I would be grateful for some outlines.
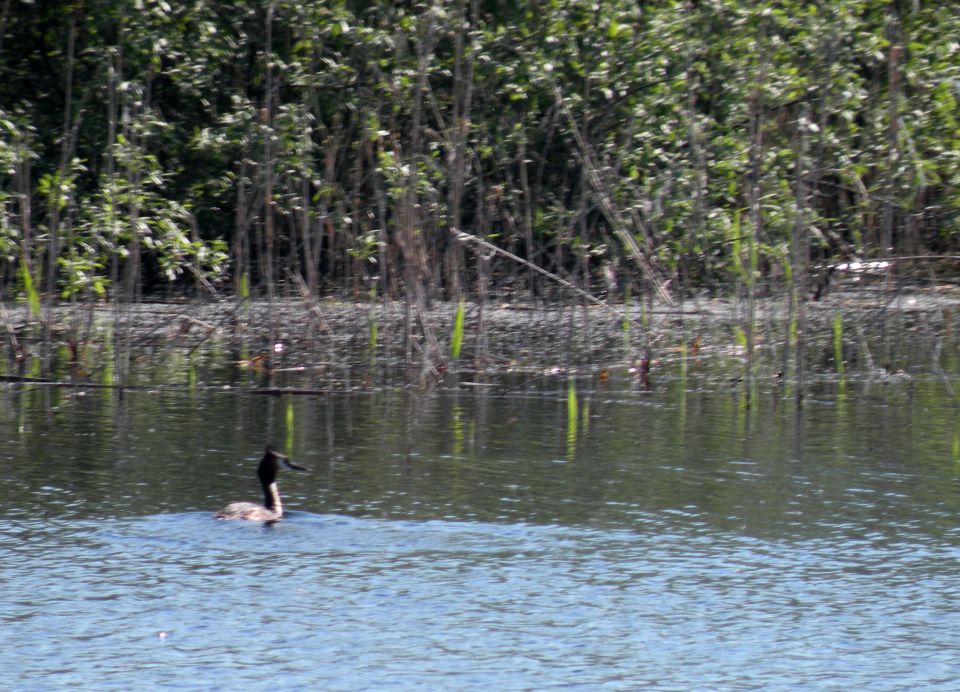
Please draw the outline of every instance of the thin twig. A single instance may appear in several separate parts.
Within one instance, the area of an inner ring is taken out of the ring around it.
[[[587,178],[594,190],[602,213],[618,237],[653,285],[658,296],[667,304],[673,304],[673,299],[667,286],[669,281],[663,278],[661,272],[652,259],[647,257],[629,230],[625,228],[614,202],[598,172],[599,169],[588,145],[582,134],[572,113],[569,108],[557,83],[551,78],[556,100],[567,119],[578,146],[580,160],[584,167]],[[649,242],[649,235],[638,215],[634,214],[634,221],[647,236]]]
[[[641,330],[645,330],[644,325],[630,316],[630,315],[595,297],[586,291],[557,275],[543,268],[493,244],[483,239],[465,232],[454,230],[455,235],[461,240],[474,242],[486,249],[519,263],[524,266],[547,277],[574,292],[595,305],[614,315],[629,322]]]

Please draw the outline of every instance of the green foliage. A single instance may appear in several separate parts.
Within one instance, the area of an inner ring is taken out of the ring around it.
[[[215,281],[226,273],[228,253],[256,261],[264,252],[264,219],[271,214],[276,262],[322,268],[332,286],[396,271],[408,255],[393,248],[401,220],[420,235],[419,264],[436,268],[440,282],[465,266],[448,250],[450,225],[525,252],[541,266],[569,268],[583,257],[614,263],[628,283],[645,281],[630,251],[617,242],[609,211],[634,235],[646,258],[684,279],[752,283],[765,266],[782,263],[781,248],[790,244],[797,208],[818,234],[817,253],[824,256],[910,250],[918,246],[957,253],[960,242],[960,121],[958,104],[960,17],[950,3],[890,3],[885,0],[636,3],[631,0],[520,3],[275,2],[268,36],[265,3],[237,0],[187,4],[75,2],[11,3],[0,60],[0,276],[13,276],[20,255],[42,256],[55,232],[61,296],[104,296],[113,262],[140,262],[155,282],[180,282],[188,270]],[[747,255],[739,216],[751,190],[759,191],[763,226]],[[892,218],[892,238],[883,238],[878,218]],[[758,112],[759,138],[750,131],[753,112]],[[804,173],[807,199],[795,199]]]

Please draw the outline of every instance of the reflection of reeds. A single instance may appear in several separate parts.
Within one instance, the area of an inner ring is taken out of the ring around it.
[[[451,427],[452,445],[451,452],[454,457],[458,457],[463,454],[464,448],[465,436],[464,413],[460,405],[454,404],[451,410]]]
[[[687,357],[688,353],[688,347],[685,340],[681,340],[679,349],[680,355],[680,376],[681,384],[685,386],[687,375],[688,365],[688,361]]]

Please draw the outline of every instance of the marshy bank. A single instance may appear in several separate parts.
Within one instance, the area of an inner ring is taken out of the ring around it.
[[[242,386],[271,391],[343,390],[409,385],[449,388],[501,385],[508,389],[536,380],[573,377],[603,383],[610,377],[634,378],[642,390],[679,377],[698,376],[704,385],[735,386],[756,381],[786,384],[801,397],[808,381],[925,376],[942,378],[958,369],[956,323],[960,316],[960,291],[949,285],[898,287],[846,282],[818,301],[804,301],[801,312],[786,296],[754,300],[752,320],[747,302],[705,297],[687,298],[671,305],[649,301],[539,304],[508,298],[487,304],[435,302],[428,307],[399,301],[307,300],[291,295],[274,300],[154,302],[123,304],[95,303],[53,306],[37,319],[26,301],[0,304],[0,367],[5,380],[83,386]]]

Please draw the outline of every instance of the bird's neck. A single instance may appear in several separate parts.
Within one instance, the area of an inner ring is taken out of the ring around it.
[[[274,511],[278,516],[283,514],[282,505],[277,483],[274,482],[264,486],[264,504],[267,509]]]

